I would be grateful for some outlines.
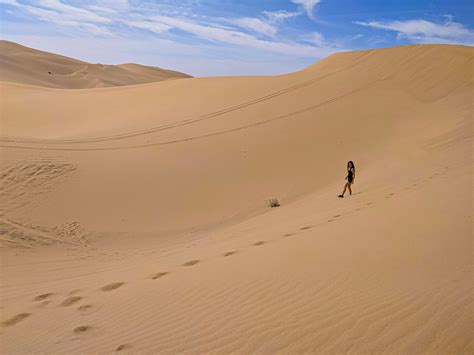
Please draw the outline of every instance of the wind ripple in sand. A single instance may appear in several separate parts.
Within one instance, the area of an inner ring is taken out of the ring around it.
[[[418,350],[410,347],[410,337],[424,339],[419,333],[429,335],[433,326],[439,325],[439,319],[453,313],[453,309],[463,309],[470,300],[468,294],[460,297],[459,289],[450,293],[445,292],[447,284],[439,284],[427,290],[420,286],[415,293],[384,288],[383,283],[368,276],[339,277],[335,275],[325,282],[318,282],[310,286],[305,283],[265,281],[252,282],[239,285],[238,289],[198,290],[191,297],[193,302],[186,302],[171,292],[164,300],[168,306],[162,306],[160,315],[167,326],[163,329],[155,329],[147,333],[147,339],[160,339],[160,343],[148,341],[147,345],[164,352],[178,352],[183,350],[178,339],[188,338],[187,349],[209,347],[219,353],[228,353],[237,350],[251,353],[253,349],[261,349],[267,344],[274,344],[270,349],[291,353],[302,353],[306,351],[325,353],[346,353],[351,351],[361,353],[385,349],[404,349],[409,353],[429,350],[426,342],[419,342]],[[231,292],[238,301],[241,296],[245,301],[236,315],[242,332],[249,335],[233,342],[228,325],[234,304],[228,304]],[[196,327],[181,327],[174,311],[183,316],[191,311],[200,317]],[[365,291],[359,294],[351,285],[365,283]],[[154,304],[153,299],[144,301],[143,305]],[[266,329],[257,336],[251,336],[260,329]],[[338,337],[327,336],[337,331]],[[180,335],[175,335],[176,329],[180,329]],[[455,327],[448,333],[453,334]]]

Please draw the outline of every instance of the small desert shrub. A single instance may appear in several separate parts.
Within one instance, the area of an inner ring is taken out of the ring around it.
[[[279,207],[280,205],[277,199],[278,198],[273,198],[271,199],[266,201],[270,208]]]

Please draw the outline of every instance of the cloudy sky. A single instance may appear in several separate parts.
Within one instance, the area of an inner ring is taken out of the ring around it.
[[[339,51],[419,43],[438,43],[474,45],[474,1],[468,0],[237,0],[0,0],[1,38],[14,41],[28,46],[93,62],[112,64],[134,62],[178,70],[197,76],[222,75],[260,75],[284,73],[300,69],[332,53]]]

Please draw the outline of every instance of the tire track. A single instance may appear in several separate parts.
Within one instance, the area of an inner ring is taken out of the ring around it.
[[[325,105],[339,100],[356,92],[362,91],[370,86],[387,79],[379,79],[373,82],[370,82],[358,88],[351,90],[346,93],[333,98],[305,108],[277,116],[258,122],[234,128],[201,135],[194,136],[186,138],[160,142],[135,145],[112,147],[88,148],[54,148],[30,146],[20,146],[0,144],[0,147],[7,148],[52,151],[100,151],[121,150],[141,148],[173,144],[191,141],[221,135],[259,126],[278,120],[301,114],[315,109]],[[65,144],[67,143],[61,142],[61,143]]]
[[[171,129],[201,121],[219,116],[247,107],[263,102],[288,93],[310,85],[316,82],[348,70],[356,66],[365,58],[371,55],[374,51],[369,51],[352,64],[344,68],[325,75],[314,78],[275,92],[263,96],[234,106],[216,111],[193,118],[187,119],[173,123],[163,125],[150,128],[143,130],[134,131],[115,135],[95,137],[87,139],[74,139],[64,140],[40,139],[13,137],[0,137],[0,142],[25,143],[72,144],[80,144],[124,139],[136,136],[149,134],[160,131]]]

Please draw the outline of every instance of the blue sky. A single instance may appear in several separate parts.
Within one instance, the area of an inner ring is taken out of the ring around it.
[[[301,69],[334,52],[419,43],[438,43],[474,45],[474,1],[455,0],[288,0],[111,0],[0,0],[1,38],[14,41],[31,47],[62,54],[91,62],[112,64],[134,62],[178,70],[197,76],[224,75],[266,75],[283,73]]]

